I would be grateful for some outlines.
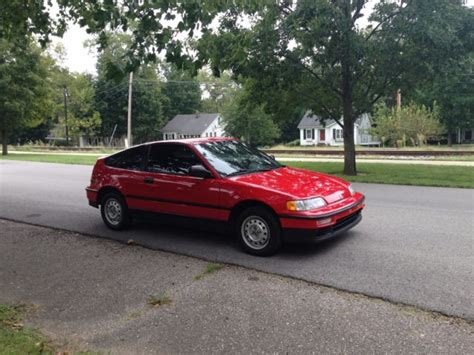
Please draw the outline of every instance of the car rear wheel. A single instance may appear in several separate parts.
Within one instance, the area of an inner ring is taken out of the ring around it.
[[[129,215],[128,208],[123,198],[120,194],[113,192],[107,194],[102,198],[101,205],[101,213],[104,223],[110,228],[114,230],[120,230],[125,229],[128,225],[129,219]]]
[[[277,220],[270,211],[262,207],[251,207],[243,211],[243,212],[239,217],[236,224],[236,233],[243,248],[249,254],[260,256],[267,256],[275,254],[281,246],[281,230]]]

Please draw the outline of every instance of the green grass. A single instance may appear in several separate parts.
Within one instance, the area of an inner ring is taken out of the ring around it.
[[[424,161],[458,161],[462,162],[469,161],[467,162],[474,161],[474,153],[469,155],[460,155],[456,156],[450,155],[437,156],[423,157],[417,157],[410,159],[404,157],[394,156],[360,155],[356,156],[358,160],[388,160],[392,161],[403,160],[403,161],[410,160],[416,162],[417,160]],[[285,158],[304,158],[309,159],[313,158],[328,159],[338,159],[343,160],[343,154],[342,150],[340,155],[329,155],[316,154],[312,155],[298,154],[278,154],[274,156],[279,160],[285,160]]]
[[[213,263],[208,263],[205,268],[203,272],[200,274],[195,276],[194,279],[197,280],[201,280],[205,277],[222,269],[223,267],[224,266],[219,264]]]
[[[474,144],[457,144],[450,147],[446,145],[424,145],[420,147],[404,147],[400,148],[388,147],[376,147],[356,146],[356,150],[362,150],[366,151],[375,150],[382,150],[405,151],[403,150],[412,151],[453,151],[461,150],[466,151],[474,151]],[[344,150],[343,146],[290,146],[282,144],[266,148],[270,150],[274,149],[279,150],[279,149],[292,150],[312,150],[316,151],[321,150],[329,150],[342,151]]]
[[[359,174],[356,176],[346,176],[341,173],[343,165],[342,161],[340,162],[282,162],[288,165],[327,173],[339,176],[349,181],[358,182],[427,186],[451,187],[474,188],[474,167],[404,164],[362,163],[358,164],[358,170]],[[3,159],[56,163],[71,164],[79,164],[90,165],[94,164],[98,156],[46,154],[12,154],[0,158]]]
[[[172,302],[171,298],[164,294],[160,294],[158,295],[151,295],[147,300],[147,304],[154,307],[158,307],[164,305],[172,303]]]
[[[98,157],[103,156],[101,155],[94,156],[90,155],[76,155],[72,154],[68,155],[54,154],[19,154],[11,153],[6,156],[0,156],[0,159],[9,160],[29,161],[51,163],[74,164],[89,165],[93,165],[96,161]]]
[[[323,162],[282,162],[287,165],[326,173],[338,176],[352,182],[361,182],[391,184],[428,186],[449,187],[474,188],[474,167],[450,166],[416,165],[406,164],[408,165],[363,163],[358,164],[358,176],[348,176],[341,174],[343,167],[343,163]]]
[[[33,354],[52,353],[53,349],[48,344],[46,338],[41,335],[38,331],[24,326],[22,322],[28,307],[24,305],[16,305],[12,306],[3,304],[0,304],[0,354]]]

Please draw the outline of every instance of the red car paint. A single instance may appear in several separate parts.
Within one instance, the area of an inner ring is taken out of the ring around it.
[[[121,193],[124,197],[129,209],[224,221],[230,221],[232,213],[244,203],[256,203],[264,205],[273,211],[278,218],[283,232],[287,229],[299,229],[311,232],[323,227],[330,227],[339,221],[364,209],[364,196],[356,191],[353,195],[348,189],[349,183],[339,178],[307,170],[288,167],[281,167],[274,170],[230,177],[221,177],[195,147],[196,144],[226,140],[231,138],[206,138],[148,143],[144,146],[159,144],[185,144],[198,156],[202,163],[212,174],[214,178],[204,178],[182,175],[131,170],[111,167],[105,164],[105,158],[98,159],[94,167],[90,185],[86,190],[90,205],[97,207],[100,203],[100,196],[104,189],[113,189]],[[287,201],[304,199],[322,196],[327,202],[326,206],[310,211],[288,211]],[[144,183],[146,179],[153,179],[153,184]]]

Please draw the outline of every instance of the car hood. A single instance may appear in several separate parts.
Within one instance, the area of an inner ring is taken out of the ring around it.
[[[335,202],[351,196],[347,187],[348,183],[341,179],[324,174],[297,168],[283,167],[274,170],[263,172],[254,173],[232,177],[232,180],[247,185],[266,189],[281,193],[298,199],[302,199],[321,196],[329,203]]]

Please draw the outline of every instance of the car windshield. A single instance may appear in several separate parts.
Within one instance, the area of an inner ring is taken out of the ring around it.
[[[276,169],[282,166],[278,162],[268,155],[258,150],[238,141],[226,140],[228,141],[219,141],[203,143],[195,145],[197,149],[221,176],[232,176],[262,171],[267,171]]]

